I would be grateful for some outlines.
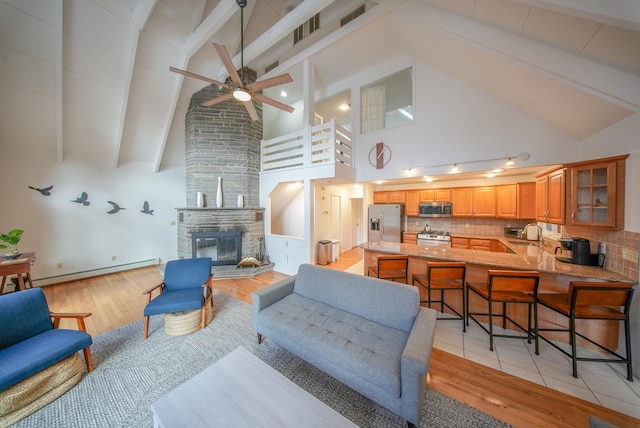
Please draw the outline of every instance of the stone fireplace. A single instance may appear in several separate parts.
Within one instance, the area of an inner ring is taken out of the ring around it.
[[[241,238],[241,257],[258,257],[264,232],[263,209],[259,205],[260,144],[262,137],[262,121],[252,121],[243,105],[233,99],[208,107],[201,107],[202,103],[225,93],[211,84],[193,95],[185,120],[186,198],[186,207],[177,209],[178,258],[191,258],[193,254],[193,235],[203,237],[201,233],[239,231]],[[222,207],[216,206],[217,187],[220,176],[222,185]],[[202,191],[205,207],[196,207],[196,194]],[[246,68],[244,74],[249,82],[255,81],[256,73]],[[262,104],[254,103],[258,114],[262,117]],[[236,258],[216,264],[237,264]],[[242,196],[244,206],[238,207],[238,196]]]

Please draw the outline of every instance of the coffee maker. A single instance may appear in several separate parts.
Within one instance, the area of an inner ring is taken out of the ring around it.
[[[558,261],[580,265],[594,265],[603,266],[604,262],[604,254],[591,254],[590,244],[589,240],[582,238],[561,238],[559,241],[561,245],[560,247],[556,247],[555,251],[556,255],[560,249],[561,254],[565,254],[569,257],[563,256],[555,257]]]

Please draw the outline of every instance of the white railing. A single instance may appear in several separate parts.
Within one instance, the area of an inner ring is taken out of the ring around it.
[[[351,132],[333,120],[312,127],[309,136],[303,135],[303,131],[299,131],[271,139],[262,141],[261,150],[261,168],[263,172],[316,165],[326,163],[339,163],[350,167],[354,167],[354,146]]]

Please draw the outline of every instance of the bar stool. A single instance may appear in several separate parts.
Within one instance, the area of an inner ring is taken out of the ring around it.
[[[466,331],[465,318],[465,294],[464,290],[466,273],[466,264],[463,262],[427,262],[426,274],[412,274],[412,285],[418,284],[427,290],[427,300],[421,300],[420,303],[427,303],[428,308],[431,308],[431,303],[440,303],[440,312],[444,314],[445,306],[458,317],[453,317],[449,316],[445,317],[439,316],[437,320],[462,320],[463,331]],[[445,301],[445,292],[459,290],[461,295],[461,308],[462,314],[455,309]],[[440,299],[436,300],[432,299],[431,294],[432,290],[440,290]]]
[[[634,291],[631,284],[618,282],[575,282],[571,282],[567,293],[543,293],[537,295],[537,302],[547,308],[568,318],[570,325],[566,328],[548,328],[538,329],[538,331],[552,331],[569,333],[569,343],[571,347],[571,354],[553,342],[539,334],[539,337],[572,359],[573,377],[577,378],[577,361],[585,361],[627,364],[627,380],[633,381],[632,359],[631,352],[629,310]],[[607,320],[623,322],[624,329],[626,356],[620,355],[616,352],[576,331],[576,323],[577,319],[590,320]],[[584,339],[615,358],[599,358],[577,357],[577,337]],[[536,346],[536,354],[540,353]]]
[[[539,273],[535,271],[488,270],[487,284],[467,283],[466,312],[466,323],[468,327],[470,318],[476,322],[490,337],[490,350],[494,351],[494,337],[515,338],[523,339],[521,335],[493,334],[493,317],[502,318],[502,328],[506,329],[507,321],[528,335],[526,337],[529,344],[534,337],[536,344],[536,349],[538,348],[537,329],[537,311],[536,298],[539,281]],[[528,324],[526,329],[507,314],[507,304],[526,304],[528,308],[527,316]],[[488,312],[469,312],[469,291],[472,291],[488,302]],[[502,303],[502,313],[493,314],[493,303]],[[488,316],[488,329],[482,325],[476,316]],[[534,327],[532,330],[532,307],[534,314]]]
[[[388,280],[395,281],[401,279],[406,283],[408,282],[408,256],[396,255],[379,255],[377,258],[377,262],[375,266],[369,266],[367,269],[367,276],[372,276]]]

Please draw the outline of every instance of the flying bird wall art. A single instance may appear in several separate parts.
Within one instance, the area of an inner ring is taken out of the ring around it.
[[[37,188],[30,186],[28,186],[29,188],[30,189],[38,191],[41,195],[46,196],[50,196],[51,194],[51,190],[54,186],[52,184],[51,186],[44,188]]]
[[[141,212],[145,214],[153,215],[154,210],[150,209],[150,207],[148,201],[144,201],[143,205],[143,209],[139,212]]]
[[[112,209],[107,212],[107,214],[115,214],[119,212],[120,210],[124,210],[125,209],[124,207],[120,207],[117,203],[111,201],[107,201],[108,203],[112,205]]]
[[[90,201],[88,199],[88,195],[86,192],[82,192],[80,197],[76,198],[75,200],[71,200],[71,202],[78,203],[82,204],[84,206],[88,206],[90,205]]]

